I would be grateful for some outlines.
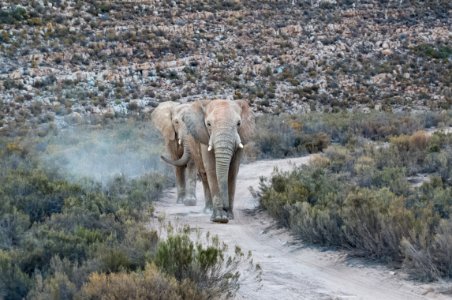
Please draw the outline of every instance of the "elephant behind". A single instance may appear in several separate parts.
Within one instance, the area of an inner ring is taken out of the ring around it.
[[[172,160],[176,160],[181,158],[186,151],[184,151],[188,146],[187,141],[182,139],[181,134],[181,121],[178,113],[188,104],[180,104],[176,102],[168,101],[159,104],[154,110],[151,115],[151,118],[154,125],[160,132],[163,136],[166,150]],[[191,158],[183,165],[174,167],[175,177],[176,177],[177,199],[177,203],[183,203],[188,206],[191,205],[196,205],[196,188],[197,170],[194,162]]]

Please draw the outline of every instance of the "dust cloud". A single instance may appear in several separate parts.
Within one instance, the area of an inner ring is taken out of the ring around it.
[[[47,137],[46,148],[42,153],[41,159],[46,165],[56,169],[70,180],[79,180],[87,177],[103,184],[118,176],[123,176],[127,178],[135,178],[151,173],[157,173],[168,176],[172,169],[160,160],[160,156],[164,151],[162,138],[151,124],[143,121],[130,122],[124,121],[100,127],[85,125],[80,125],[59,130],[54,134]]]

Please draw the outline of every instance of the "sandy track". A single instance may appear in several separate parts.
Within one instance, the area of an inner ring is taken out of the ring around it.
[[[257,189],[260,176],[269,176],[276,166],[281,170],[289,170],[293,165],[307,164],[309,156],[293,159],[261,161],[242,165],[239,172],[235,206],[235,219],[227,224],[214,224],[209,221],[210,216],[203,213],[203,201],[202,184],[197,185],[198,206],[189,207],[176,203],[175,189],[170,189],[156,207],[156,215],[164,214],[168,220],[179,225],[186,224],[199,228],[201,232],[208,231],[219,236],[221,240],[231,245],[239,245],[245,252],[252,251],[254,262],[259,263],[262,268],[262,280],[258,282],[245,274],[241,278],[241,287],[237,295],[237,299],[374,299],[382,300],[399,299],[451,299],[445,295],[435,292],[444,285],[438,284],[421,284],[402,279],[404,276],[385,267],[354,259],[347,259],[345,253],[340,251],[327,251],[314,247],[307,247],[292,237],[287,230],[276,227],[274,221],[264,212],[249,212],[258,205],[248,190],[249,185]]]

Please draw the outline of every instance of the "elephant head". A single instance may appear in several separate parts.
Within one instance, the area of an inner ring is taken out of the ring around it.
[[[195,139],[201,143],[209,146],[209,151],[226,146],[234,151],[238,148],[242,148],[251,138],[254,131],[255,122],[254,121],[254,116],[246,101],[242,100],[231,101],[227,100],[204,100],[192,103],[190,112],[184,115],[183,119],[186,125],[188,131]]]
[[[225,100],[205,100],[192,103],[190,109],[186,110],[183,116],[183,121],[186,127],[187,132],[198,142],[207,146],[207,149],[215,164],[215,183],[217,184],[218,194],[214,196],[214,214],[211,219],[220,222],[227,222],[227,213],[232,214],[232,208],[230,204],[231,195],[229,195],[230,186],[230,167],[234,158],[239,156],[237,154],[251,138],[254,131],[254,116],[246,101],[240,100],[233,101]],[[179,160],[172,163],[183,163],[183,161]]]
[[[169,159],[161,155],[162,160],[177,166],[186,166],[190,157],[190,151],[186,143],[183,143],[184,139],[187,135],[186,128],[182,122],[183,112],[189,108],[189,104],[180,104],[176,102],[169,101],[161,103],[152,113],[151,116],[154,125],[161,133],[167,143],[177,143],[177,148],[183,147],[183,156],[179,159],[179,163],[177,165]]]
[[[176,102],[168,101],[159,104],[154,110],[151,115],[151,118],[154,125],[161,133],[165,140],[172,141],[176,140],[176,132],[173,126],[173,112],[175,107],[180,104]]]

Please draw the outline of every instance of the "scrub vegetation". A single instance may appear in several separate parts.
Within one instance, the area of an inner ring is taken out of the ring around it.
[[[123,297],[147,299],[149,291],[163,299],[203,299],[233,296],[239,287],[239,266],[252,259],[239,249],[230,250],[215,237],[196,238],[189,228],[175,230],[170,227],[162,234],[162,223],[153,215],[153,202],[159,199],[163,190],[175,183],[170,171],[157,157],[163,150],[161,141],[149,122],[140,118],[110,119],[102,127],[85,124],[61,129],[51,128],[42,134],[35,130],[8,132],[0,138],[0,199],[0,297],[7,299],[48,299],[52,297],[70,299],[93,299]],[[306,241],[318,244],[348,248],[355,254],[395,263],[411,271],[417,278],[428,279],[451,276],[452,264],[450,257],[452,224],[450,220],[452,192],[451,152],[452,136],[441,132],[429,134],[423,128],[450,126],[450,111],[413,114],[378,112],[368,114],[357,113],[257,116],[258,131],[253,145],[246,149],[248,159],[285,157],[321,152],[310,165],[287,173],[276,172],[271,179],[262,179],[260,190],[261,204],[274,217]],[[418,178],[423,182],[412,184]]]
[[[411,134],[421,129],[448,126],[452,125],[452,112],[448,111],[440,112],[427,112],[418,113],[400,112],[373,112],[369,113],[353,112],[329,113],[315,113],[291,115],[287,114],[273,115],[261,115],[256,118],[256,134],[253,147],[248,148],[248,153],[251,157],[264,158],[281,158],[322,151],[332,144],[347,145],[349,148],[364,141],[383,142],[389,142],[390,138],[394,136]]]
[[[152,155],[152,148],[159,149],[159,139],[146,139],[153,135],[135,123],[117,122],[108,129],[91,129],[90,133],[85,129],[57,132],[44,137],[32,136],[30,132],[24,137],[0,137],[0,299],[132,299],[148,299],[155,297],[162,299],[206,299],[233,296],[238,287],[238,266],[251,258],[244,255],[239,248],[232,252],[215,237],[195,238],[189,228],[173,229],[154,216],[153,202],[159,199],[163,190],[174,183],[157,163],[152,169],[152,161],[141,151],[147,148]],[[132,177],[120,172],[115,175],[106,165],[122,164],[117,159],[120,153],[126,157],[148,165],[148,171]],[[102,181],[91,178],[71,167],[85,159],[112,176],[104,176]],[[111,142],[111,150],[104,152],[105,158],[99,161],[87,159],[93,152],[101,149],[106,140]],[[138,140],[131,150],[130,139]]]
[[[428,280],[452,277],[452,224],[450,220],[452,192],[452,135],[439,132],[431,134],[429,129],[452,126],[452,46],[450,39],[451,0],[359,1],[274,1],[206,0],[202,1],[8,0],[0,6],[0,299],[112,299],[116,298],[205,299],[233,296],[238,287],[238,264],[251,258],[209,236],[199,242],[189,229],[171,230],[162,235],[152,208],[164,189],[175,184],[171,170],[160,162],[163,144],[148,119],[155,106],[165,101],[191,102],[200,99],[246,99],[257,116],[255,143],[245,146],[245,160],[280,158],[319,153],[310,165],[285,173],[276,171],[272,178],[262,179],[259,195],[262,207],[306,242],[349,249],[353,254],[385,261],[410,271],[417,278]]]
[[[447,123],[450,118],[447,113],[438,114],[429,113],[418,115],[396,115],[390,114],[368,115],[329,115],[307,124],[305,128],[321,128],[323,133],[330,136],[335,143],[313,159],[309,166],[298,167],[289,172],[275,171],[271,178],[262,178],[259,193],[261,205],[284,226],[288,227],[306,242],[349,249],[352,254],[392,263],[407,270],[416,278],[426,280],[452,276],[452,261],[450,257],[452,241],[452,222],[450,218],[452,211],[452,135],[439,131],[429,133],[421,128]],[[290,118],[294,123],[298,118]]]

